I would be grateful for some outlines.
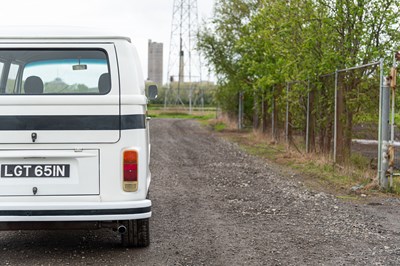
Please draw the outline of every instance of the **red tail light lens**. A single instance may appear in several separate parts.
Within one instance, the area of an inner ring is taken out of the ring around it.
[[[123,154],[123,187],[124,191],[131,192],[137,191],[138,187],[138,152],[133,150],[126,150]]]
[[[137,164],[124,164],[124,181],[137,181]]]

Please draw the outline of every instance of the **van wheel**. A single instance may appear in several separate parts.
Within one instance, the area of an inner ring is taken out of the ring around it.
[[[125,221],[122,223],[126,226],[127,230],[126,233],[121,235],[121,240],[122,246],[127,247],[145,247],[149,246],[150,242],[149,225],[149,218],[145,218],[147,219],[131,220]]]

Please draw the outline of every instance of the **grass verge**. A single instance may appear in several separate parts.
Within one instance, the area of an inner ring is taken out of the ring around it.
[[[302,182],[308,186],[316,189],[320,191],[325,191],[334,194],[347,200],[360,199],[360,195],[365,196],[364,194],[373,195],[383,195],[379,191],[375,181],[376,174],[376,170],[372,169],[370,160],[358,154],[354,154],[346,165],[334,165],[328,156],[321,154],[308,154],[293,148],[289,149],[284,145],[275,141],[268,136],[251,130],[245,130],[238,132],[234,127],[230,127],[222,121],[210,120],[209,123],[212,129],[220,134],[220,136],[238,144],[243,150],[250,154],[266,159],[284,167],[288,167],[297,173]],[[391,192],[400,196],[400,190],[395,189]],[[355,191],[352,190],[353,187],[361,187]],[[224,124],[222,128],[217,125]]]
[[[340,192],[348,191],[352,187],[360,184],[364,186],[370,183],[372,179],[371,171],[362,170],[356,167],[348,166],[342,167],[334,166],[326,156],[319,154],[310,154],[300,153],[294,150],[289,150],[284,146],[268,140],[268,137],[259,137],[260,133],[248,132],[249,133],[239,134],[240,138],[236,137],[235,140],[246,152],[267,159],[284,166],[288,166],[297,172],[304,175],[307,183],[313,186],[323,187]]]
[[[191,114],[189,114],[187,110],[182,108],[177,108],[171,109],[171,108],[164,110],[163,108],[157,107],[152,107],[150,106],[148,110],[148,116],[149,116],[153,118],[160,118],[164,119],[168,118],[177,119],[195,119],[204,121],[209,120],[215,118],[215,108],[214,110],[210,109],[204,110],[193,110]]]

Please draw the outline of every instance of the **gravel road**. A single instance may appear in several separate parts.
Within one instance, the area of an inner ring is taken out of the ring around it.
[[[400,265],[400,201],[392,198],[382,199],[376,204],[368,205],[343,202],[328,194],[308,189],[302,184],[301,179],[290,171],[243,153],[236,145],[220,139],[191,120],[155,120],[151,122],[153,180],[151,190],[151,197],[153,201],[153,216],[151,220],[151,246],[144,249],[126,249],[121,247],[117,235],[109,230],[89,231],[0,232],[0,258],[2,265],[28,264],[33,265],[147,265]]]

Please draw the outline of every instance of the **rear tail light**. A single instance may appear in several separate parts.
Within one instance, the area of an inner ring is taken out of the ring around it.
[[[123,152],[123,190],[127,192],[134,192],[138,190],[138,152],[133,150],[127,150]]]

